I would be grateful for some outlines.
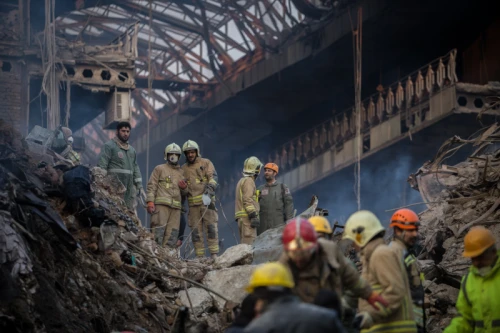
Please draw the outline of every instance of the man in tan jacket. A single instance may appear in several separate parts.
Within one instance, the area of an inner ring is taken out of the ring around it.
[[[348,219],[344,228],[344,239],[353,240],[356,250],[361,251],[362,271],[362,276],[370,285],[376,291],[388,302],[388,306],[378,311],[370,307],[366,301],[360,299],[358,308],[359,312],[355,320],[359,325],[362,333],[394,333],[399,332],[416,333],[417,329],[413,314],[413,310],[409,283],[403,261],[392,248],[386,245],[383,238],[385,230],[376,216],[371,212],[362,210],[355,213]]]
[[[235,202],[235,219],[238,223],[240,239],[240,243],[252,245],[257,235],[257,229],[260,225],[259,212],[258,194],[255,183],[255,180],[259,175],[263,165],[257,157],[253,156],[246,159],[244,163],[243,176],[236,185]]]
[[[165,148],[164,158],[167,163],[156,166],[151,175],[147,185],[147,195],[146,197],[148,213],[152,214],[151,221],[151,227],[155,235],[155,239],[159,245],[174,248],[177,242],[179,232],[181,212],[181,196],[187,194],[187,183],[184,181],[183,172],[178,164],[179,159],[181,155],[181,149],[177,144],[173,143]]]
[[[208,248],[211,254],[212,258],[216,258],[219,252],[218,231],[218,215],[215,206],[215,191],[218,185],[218,177],[213,163],[209,160],[201,157],[198,144],[190,139],[183,144],[183,150],[188,162],[181,166],[188,184],[188,204],[189,208],[188,217],[188,224],[192,231],[192,240],[195,250],[196,257],[205,257],[204,234],[206,234]],[[205,194],[212,200],[207,207],[203,202],[203,196]]]

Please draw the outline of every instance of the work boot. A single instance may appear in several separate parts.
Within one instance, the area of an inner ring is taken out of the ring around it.
[[[218,256],[217,254],[211,254],[211,258],[215,260]]]

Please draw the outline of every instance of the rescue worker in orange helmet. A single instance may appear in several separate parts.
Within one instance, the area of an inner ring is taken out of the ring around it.
[[[424,289],[422,285],[423,279],[423,275],[420,271],[413,249],[418,237],[418,229],[420,225],[419,217],[416,213],[409,209],[404,208],[396,211],[392,216],[389,227],[393,227],[393,239],[389,246],[396,251],[398,255],[403,261],[405,265],[409,282],[413,304],[414,314],[414,318],[417,324],[417,328],[419,333],[425,332],[424,293]]]
[[[409,283],[403,262],[394,250],[386,245],[383,238],[385,231],[378,218],[372,213],[363,209],[351,215],[345,225],[343,238],[353,241],[357,251],[361,251],[362,271],[362,276],[369,284],[377,292],[389,303],[383,310],[374,310],[365,300],[359,300],[358,313],[355,319],[362,333],[397,332],[416,333],[417,329],[414,319]]]
[[[291,271],[295,285],[293,289],[294,293],[307,303],[312,303],[320,289],[327,289],[335,291],[340,298],[344,291],[349,290],[357,297],[365,299],[375,307],[382,307],[386,304],[385,300],[375,293],[367,282],[361,278],[357,270],[347,259],[334,242],[323,239],[317,239],[316,233],[311,223],[305,218],[299,217],[292,220],[285,226],[282,237],[284,252],[278,261],[283,264]]]
[[[292,293],[294,282],[290,272],[282,264],[275,262],[270,262],[258,266],[251,275],[249,283],[246,290],[251,293],[257,298],[256,311],[258,317],[251,322],[243,331],[247,333],[269,333],[273,332],[288,333],[304,333],[315,332],[320,333],[341,332],[345,332],[335,312],[315,305],[303,303]]]
[[[187,162],[181,167],[184,172],[184,176],[188,184],[188,193],[187,197],[189,209],[188,214],[188,224],[192,231],[192,240],[195,250],[196,257],[205,257],[204,235],[206,235],[208,248],[212,258],[216,258],[219,252],[218,229],[218,215],[215,206],[215,191],[218,185],[218,176],[215,168],[212,162],[208,159],[201,157],[200,150],[198,144],[192,140],[188,140],[183,145],[182,149],[186,157]],[[210,203],[207,207],[203,203],[203,195],[206,194],[212,199]]]
[[[163,164],[156,166],[151,175],[147,185],[147,194],[146,198],[147,204],[147,210],[151,215],[151,227],[158,244],[172,248],[176,246],[179,234],[181,214],[181,198],[187,194],[187,184],[184,180],[183,172],[179,165],[179,160],[181,156],[181,149],[177,144],[173,143],[165,147],[164,158],[167,162]]]
[[[284,184],[277,181],[276,177],[280,168],[274,163],[267,163],[264,167],[264,175],[266,183],[258,188],[260,194],[259,198],[260,210],[260,225],[257,229],[257,236],[267,230],[284,224],[289,220],[293,218],[294,210],[293,199],[289,188]]]
[[[243,176],[236,185],[235,202],[235,219],[238,224],[240,239],[240,243],[252,245],[257,235],[257,229],[260,224],[260,220],[259,216],[260,206],[258,200],[259,195],[255,185],[255,181],[262,169],[262,164],[258,158],[254,156],[248,158],[244,161]]]
[[[491,231],[483,227],[473,227],[466,235],[464,239],[464,248],[463,257],[471,258],[472,264],[467,275],[463,278],[458,298],[456,305],[459,315],[453,319],[449,326],[444,331],[444,333],[477,333],[481,332],[496,333],[500,332],[500,251],[497,251],[496,240]]]
[[[317,234],[318,238],[323,238],[327,240],[331,240],[332,238],[333,231],[328,220],[323,216],[316,215],[309,218],[309,221],[313,226]]]

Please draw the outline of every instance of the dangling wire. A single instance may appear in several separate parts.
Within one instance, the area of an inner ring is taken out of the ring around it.
[[[149,19],[148,23],[149,27],[148,46],[148,97],[154,101],[152,107],[148,102],[149,110],[147,111],[150,115],[155,109],[155,99],[151,97],[152,95],[152,85],[153,81],[151,60],[152,58],[152,46],[151,42],[152,36],[152,0],[149,0]],[[147,117],[147,125],[146,148],[146,179],[149,180],[149,162],[150,140],[150,119],[148,114]],[[148,220],[148,213],[146,209],[145,214],[145,222],[146,226],[149,227]]]

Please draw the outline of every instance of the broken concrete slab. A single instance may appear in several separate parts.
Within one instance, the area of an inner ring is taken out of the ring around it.
[[[252,246],[247,244],[239,244],[229,248],[220,256],[215,260],[215,268],[228,268],[233,266],[242,265],[246,265],[251,263],[253,259],[253,253]]]
[[[185,307],[191,308],[191,303],[190,305],[189,299],[190,299],[192,304],[194,313],[199,314],[205,312],[213,306],[213,300],[211,296],[205,289],[194,287],[187,289],[187,294],[185,289],[179,292],[179,296],[180,300]],[[188,295],[190,296],[188,300]]]
[[[246,295],[245,288],[253,271],[256,266],[250,265],[246,265],[242,266],[237,266],[209,272],[206,275],[202,283],[215,291],[220,293],[233,302],[240,303]],[[218,308],[223,309],[225,301],[221,297],[214,296]]]
[[[256,238],[253,245],[254,246],[253,259],[252,265],[259,264],[271,261],[275,261],[279,259],[283,249],[281,239],[284,226],[279,227],[267,230]]]

